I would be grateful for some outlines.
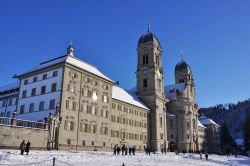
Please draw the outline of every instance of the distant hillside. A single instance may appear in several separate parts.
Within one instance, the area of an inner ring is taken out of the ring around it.
[[[249,99],[242,102],[238,102],[237,104],[226,104],[224,105],[220,104],[212,107],[206,108],[202,108],[199,110],[200,114],[203,114],[208,117],[212,119],[217,123],[222,126],[225,122],[226,123],[230,131],[230,132],[234,138],[242,138],[242,128],[244,121],[245,117],[248,115],[250,115],[250,99]]]

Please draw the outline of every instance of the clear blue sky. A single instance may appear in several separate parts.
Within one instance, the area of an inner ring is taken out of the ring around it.
[[[135,74],[137,58],[136,48],[139,37],[147,31],[147,22],[150,18],[152,32],[159,38],[163,51],[163,61],[165,77],[165,84],[174,84],[174,67],[180,59],[180,49],[184,50],[184,59],[188,62],[192,69],[196,85],[198,103],[202,107],[214,105],[220,103],[234,102],[250,98],[250,0],[199,0],[195,1],[189,0],[154,0],[150,1],[136,0],[128,0],[124,1],[118,0],[108,1],[97,0],[85,1],[59,0],[55,1],[49,0],[36,1],[32,0],[2,0],[0,7],[0,55],[1,59],[0,72],[0,86],[13,82],[12,76],[16,73],[24,72],[31,69],[41,62],[64,54],[68,42],[72,40],[75,48],[75,53],[77,57],[97,66],[101,71],[114,80],[119,80],[122,88],[129,89],[135,86]]]

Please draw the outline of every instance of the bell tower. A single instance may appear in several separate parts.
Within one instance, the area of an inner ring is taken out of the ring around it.
[[[161,148],[167,148],[167,140],[166,113],[166,109],[165,105],[167,101],[166,100],[164,94],[164,80],[162,64],[162,52],[159,40],[157,38],[154,34],[150,32],[149,28],[148,26],[148,31],[140,37],[138,42],[137,49],[137,56],[138,60],[136,73],[137,83],[137,94],[144,103],[150,108],[149,123],[149,140],[148,144],[153,150],[160,151]]]

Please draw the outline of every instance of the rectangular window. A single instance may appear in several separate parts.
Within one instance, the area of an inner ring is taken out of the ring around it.
[[[55,99],[54,99],[50,100],[49,110],[50,109],[54,109],[55,107]]]
[[[82,141],[82,145],[85,146],[85,141]]]
[[[47,74],[43,74],[43,80],[47,79]]]
[[[67,144],[70,145],[71,145],[71,139],[67,139]]]
[[[102,101],[106,103],[108,103],[108,96],[104,95],[102,95]]]
[[[9,99],[9,104],[7,105],[11,106],[12,104],[13,99]]]
[[[58,71],[54,71],[53,73],[53,77],[57,77],[58,73]]]
[[[105,147],[105,142],[103,142],[103,147]]]
[[[37,76],[35,77],[33,77],[33,82],[37,82]]]
[[[53,83],[51,86],[51,92],[55,92],[57,87],[57,83]]]
[[[163,124],[163,119],[164,118],[160,117],[160,126],[164,125]]]
[[[21,105],[20,110],[20,114],[23,114],[25,109],[25,105]]]
[[[6,107],[7,105],[7,101],[5,99],[2,104],[2,107]]]
[[[144,79],[143,82],[143,87],[146,88],[147,86],[147,79]]]
[[[42,86],[41,89],[41,94],[45,94],[46,92],[46,86]]]
[[[161,132],[160,137],[162,140],[163,138],[163,134]]]
[[[88,89],[85,88],[83,91],[84,97],[88,97],[88,91],[89,93]]]
[[[44,101],[41,101],[39,104],[39,111],[45,110],[44,109]]]
[[[174,124],[173,123],[173,119],[170,119],[170,129],[173,129]]]
[[[28,79],[24,80],[24,85],[27,85],[28,83]]]
[[[35,96],[36,94],[36,88],[32,88],[31,95],[31,96]]]
[[[7,117],[10,118],[10,113],[12,112],[8,111],[7,113]]]
[[[29,112],[33,112],[34,110],[34,103],[31,103],[29,108]]]
[[[25,98],[27,94],[27,90],[24,90],[22,93],[22,98]]]
[[[94,141],[92,141],[91,145],[94,146]]]

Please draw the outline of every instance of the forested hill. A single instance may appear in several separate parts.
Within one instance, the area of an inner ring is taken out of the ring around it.
[[[226,105],[220,104],[212,107],[206,108],[201,108],[199,111],[200,114],[203,114],[208,117],[212,119],[217,123],[222,126],[225,122],[228,127],[232,136],[235,138],[242,138],[242,129],[245,119],[249,114],[250,116],[250,99],[249,99],[242,102],[238,102],[237,104],[224,104]]]

